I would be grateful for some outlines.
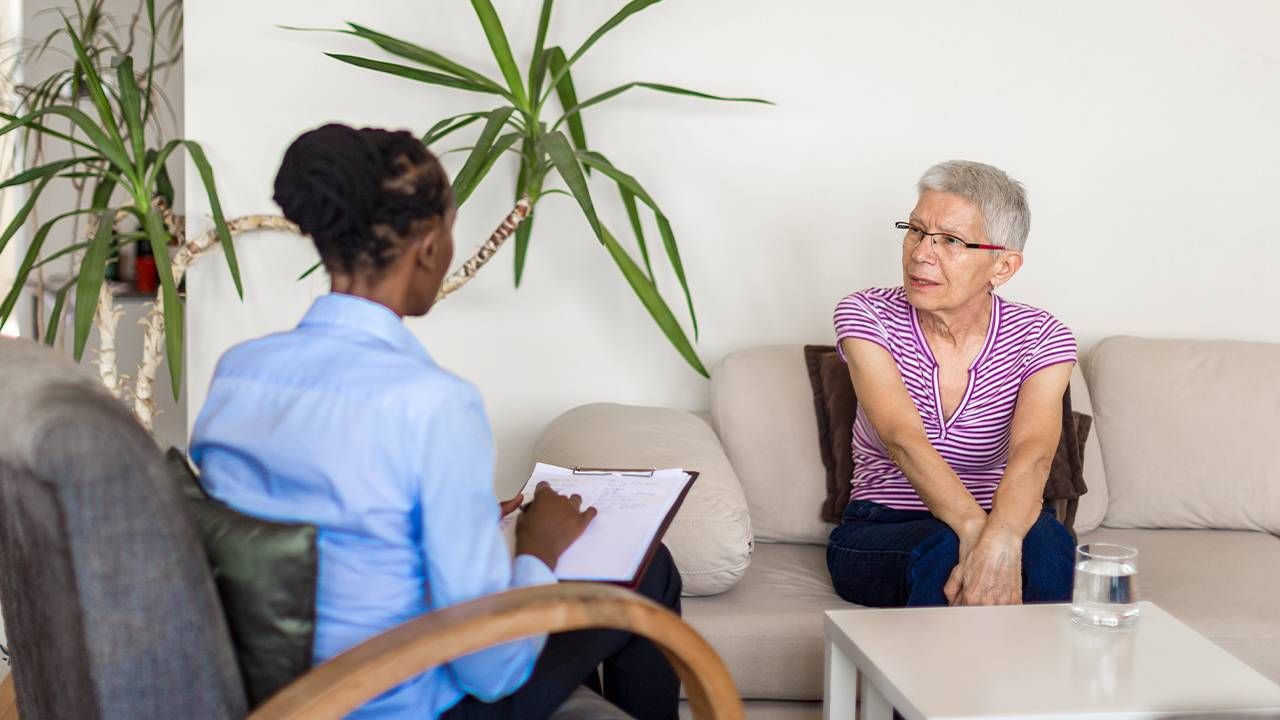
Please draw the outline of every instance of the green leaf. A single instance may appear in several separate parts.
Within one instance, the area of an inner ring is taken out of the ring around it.
[[[376,31],[349,21],[350,31],[337,31],[357,36],[370,41],[389,53],[447,73],[485,87],[496,93],[507,94],[500,84],[480,73],[458,63],[436,52]]]
[[[486,122],[468,158],[453,180],[453,188],[456,205],[461,206],[462,201],[469,192],[469,187],[480,178],[475,175],[483,165],[490,150],[493,146],[499,132],[514,112],[514,108],[508,106],[495,109],[488,114]]]
[[[472,5],[481,24],[492,51],[518,107],[526,112],[531,110],[519,71],[512,54],[507,37],[497,13],[490,0],[472,0]]]
[[[44,341],[50,348],[54,345],[65,305],[65,301],[68,293],[75,282],[74,277],[65,283],[55,294],[55,303],[52,309],[49,317],[44,339]]]
[[[457,77],[392,63],[356,56],[334,53],[326,53],[327,56],[352,65],[385,73],[424,83],[489,94],[505,94],[500,91]]]
[[[104,90],[102,81],[80,38],[68,19],[64,15],[63,20],[84,77],[85,86],[95,107],[98,111],[101,123],[106,129],[111,138],[119,144],[124,145],[116,126],[116,119]]]
[[[119,168],[122,174],[136,182],[140,180],[136,175],[122,141],[117,137],[110,137],[99,128],[84,112],[69,106],[55,106],[40,109],[14,120],[0,130],[0,136],[20,127],[29,127],[35,125],[30,122],[45,115],[58,115],[69,119],[88,137],[91,143],[90,149],[95,149]]]
[[[531,204],[536,204],[542,193],[543,176],[537,172],[537,151],[536,142],[531,138],[523,138],[521,153],[521,161],[515,195],[516,202],[526,195],[530,198]],[[520,288],[535,216],[530,214],[517,228],[515,233],[514,278],[515,287]]]
[[[145,215],[144,226],[153,252],[162,289],[163,307],[163,317],[165,328],[166,351],[172,386],[173,398],[178,398],[180,394],[183,364],[184,330],[183,307],[179,298],[168,254],[168,246],[169,236],[161,215],[153,207],[148,207]]]
[[[517,227],[515,237],[515,286],[519,288],[526,263],[529,244],[533,226],[534,216],[530,215]]]
[[[0,305],[0,327],[6,322],[15,304],[22,294],[27,279],[31,270],[55,259],[87,246],[88,242],[73,245],[47,258],[37,261],[43,245],[50,231],[61,220],[72,216],[94,212],[94,209],[80,209],[61,214],[44,223],[33,236],[25,255],[14,276],[12,286],[8,294]]]
[[[219,241],[223,249],[227,264],[239,297],[243,300],[243,289],[234,244],[221,207],[212,170],[201,145],[191,140],[181,140],[182,144],[186,147],[188,156],[195,165],[205,188]]]
[[[17,212],[8,226],[0,236],[0,253],[2,253],[10,240],[24,224],[34,207],[42,192],[52,179],[52,176],[47,176],[40,180],[29,196],[26,202]]]
[[[599,220],[579,161],[566,137],[561,132],[552,130],[542,136],[543,145],[557,170],[582,209],[596,235],[603,241],[604,229]]]
[[[84,141],[67,134],[55,130],[45,125],[31,121],[24,124],[20,123],[23,119],[8,113],[0,112],[0,119],[16,124],[0,129],[0,136],[17,127],[23,127],[28,130],[61,140],[88,150],[97,150],[94,146]]]
[[[125,54],[117,67],[117,79],[120,89],[120,106],[128,132],[133,151],[134,161],[140,175],[145,164],[146,148],[142,117],[142,103],[134,74],[132,58]]]
[[[697,317],[675,236],[667,219],[656,203],[633,176],[619,170],[602,155],[591,152],[580,153],[583,163],[596,168],[616,182],[620,188],[640,199],[653,210],[666,253],[684,294],[694,330],[695,338],[699,336]],[[638,226],[638,218],[633,222],[633,226]],[[650,269],[650,278],[654,277]],[[644,253],[647,259],[647,249]]]
[[[154,169],[152,174],[155,194],[163,197],[169,208],[175,207],[175,192],[170,175],[165,164],[157,163],[158,152],[153,149],[147,151],[145,158],[145,165]]]
[[[551,83],[553,87],[558,84],[563,73],[567,73],[570,67],[579,59],[598,41],[605,35],[632,15],[645,9],[662,0],[633,0],[620,10],[592,34],[567,62],[561,72],[553,75]]]
[[[693,369],[705,377],[709,377],[709,374],[677,320],[653,284],[647,279],[642,271],[607,230],[602,227],[601,240],[637,296],[672,345]]]
[[[105,278],[105,266],[109,254],[115,216],[115,211],[108,208],[100,212],[98,228],[81,264],[77,277],[74,334],[74,357],[77,361],[81,359],[92,325],[98,304],[99,294]]]
[[[530,64],[529,76],[530,98],[539,98],[545,71],[544,63],[546,62],[544,54],[545,43],[552,12],[553,0],[543,0],[535,41],[534,49]]]
[[[705,99],[728,102],[741,102],[774,105],[771,101],[757,98],[741,97],[724,97],[664,84],[645,82],[631,82],[602,93],[580,103],[566,107],[565,112],[561,119],[557,121],[556,127],[565,122],[572,124],[572,118],[576,117],[583,109],[603,102],[634,88],[643,88],[661,92]]]
[[[80,163],[100,159],[96,157],[90,158],[81,157],[68,159],[46,164],[20,173],[0,183],[0,189],[8,187],[22,185],[30,181],[57,174],[66,168]]]
[[[697,372],[710,377],[680,325],[654,285],[646,276],[598,219],[586,182],[577,158],[563,134],[557,131],[550,131],[543,136],[543,143],[556,168],[579,204],[600,241],[606,248],[642,303],[675,348]]]
[[[480,163],[469,176],[466,185],[460,188],[455,184],[455,206],[460,207],[476,189],[498,159],[512,147],[521,137],[520,133],[508,133],[498,138],[490,148]]]
[[[308,277],[318,270],[323,267],[323,263],[318,261],[312,266],[301,274],[295,281],[300,281]]]
[[[493,111],[478,111],[458,114],[441,120],[431,127],[422,137],[423,144],[429,147],[450,134],[471,124],[483,117],[487,116]]]
[[[698,322],[691,294],[674,234],[667,218],[659,211],[655,209],[655,219],[670,262],[684,293],[694,331],[695,339],[699,337],[699,331]]]
[[[643,260],[647,274],[651,282],[656,282],[649,255],[642,222],[637,207],[635,195],[623,185],[618,185],[620,195],[625,208]]]
[[[110,205],[113,192],[117,186],[118,182],[115,178],[109,176],[101,178],[96,186],[91,199],[91,208],[96,209],[104,208]]]
[[[566,110],[578,106],[578,101],[575,87],[562,48],[555,47],[548,50],[548,61],[551,72],[560,78],[555,88],[561,105]],[[580,151],[587,150],[585,132],[580,113],[574,113],[570,115],[566,114],[569,132],[576,148]]]

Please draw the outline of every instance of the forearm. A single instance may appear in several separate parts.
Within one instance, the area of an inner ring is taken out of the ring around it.
[[[1045,452],[1042,448],[1024,446],[1011,448],[1009,462],[994,497],[988,525],[992,529],[1008,530],[1020,538],[1025,537],[1038,518],[1043,508],[1044,489],[1052,463],[1052,453]]]
[[[904,474],[932,514],[946,524],[962,537],[967,537],[981,530],[988,519],[986,514],[951,467],[923,435],[903,433],[901,437],[885,441],[890,457]]]

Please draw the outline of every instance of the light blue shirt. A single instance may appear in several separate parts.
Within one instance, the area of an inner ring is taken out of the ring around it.
[[[318,526],[319,568],[314,662],[319,663],[368,638],[423,613],[515,587],[554,583],[556,578],[543,562],[523,554],[513,561],[499,527],[499,510],[493,488],[493,442],[479,393],[473,386],[439,367],[394,313],[380,304],[347,295],[332,294],[318,299],[295,330],[254,340],[231,349],[221,358],[192,436],[191,453],[209,493],[244,512],[272,520],[309,523]],[[546,639],[541,636],[484,650],[427,672],[387,693],[351,716],[361,718],[434,718],[468,694],[490,701],[511,693],[526,681]]]

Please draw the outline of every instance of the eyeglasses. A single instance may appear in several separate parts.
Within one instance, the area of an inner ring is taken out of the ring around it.
[[[909,222],[898,222],[894,225],[897,229],[905,232],[901,242],[906,249],[915,249],[926,237],[930,239],[935,249],[950,256],[959,256],[965,249],[980,250],[1006,250],[1001,246],[967,242],[948,233],[928,233],[921,228]]]

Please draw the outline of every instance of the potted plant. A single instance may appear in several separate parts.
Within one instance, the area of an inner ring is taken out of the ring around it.
[[[32,272],[53,260],[75,255],[72,275],[56,289],[44,339],[52,345],[69,295],[74,298],[74,356],[80,360],[96,316],[100,317],[104,344],[111,343],[117,314],[109,307],[103,313],[100,303],[110,303],[110,294],[104,290],[105,271],[124,246],[140,241],[148,244],[154,256],[160,285],[159,310],[175,398],[179,392],[182,371],[183,317],[177,279],[170,263],[170,247],[182,236],[181,219],[172,215],[173,192],[166,165],[174,153],[183,149],[196,168],[211,205],[215,232],[226,250],[225,257],[238,293],[243,293],[233,245],[219,202],[213,174],[200,144],[184,138],[153,142],[146,130],[155,120],[157,104],[156,72],[177,57],[157,58],[158,34],[166,20],[176,27],[182,6],[175,2],[158,15],[154,0],[141,0],[138,17],[144,17],[148,28],[143,62],[136,61],[132,27],[126,44],[107,30],[100,0],[78,8],[74,23],[64,15],[62,28],[35,47],[42,53],[58,35],[67,37],[73,50],[73,64],[19,90],[19,105],[15,113],[0,113],[0,136],[22,133],[30,167],[0,181],[0,188],[27,186],[29,196],[0,234],[1,252],[31,216],[39,198],[54,182],[67,181],[79,189],[77,205],[38,224],[22,257],[11,288],[0,288],[0,324],[10,316]],[[72,244],[47,256],[42,253],[56,226],[84,218],[89,231],[83,236],[75,230]],[[111,370],[103,370],[104,381],[117,397],[123,396],[122,378],[114,373],[114,353],[107,347]],[[54,145],[65,158],[43,163],[41,154]],[[150,402],[149,386],[140,399]]]
[[[636,178],[614,165],[597,147],[589,146],[582,112],[636,88],[696,98],[734,102],[769,103],[757,98],[729,98],[655,82],[627,82],[581,100],[573,79],[573,68],[595,44],[630,17],[660,0],[631,0],[569,54],[562,47],[546,45],[553,12],[553,0],[543,0],[532,55],[524,75],[516,62],[500,19],[490,0],[472,0],[472,6],[503,77],[496,79],[449,59],[440,53],[354,23],[335,31],[361,38],[409,64],[347,54],[327,53],[331,57],[352,65],[435,86],[493,97],[499,104],[490,110],[464,113],[438,120],[421,139],[431,147],[473,123],[483,123],[465,162],[453,180],[456,203],[461,206],[508,152],[518,157],[515,198],[526,198],[531,207],[552,194],[568,194],[575,200],[594,235],[609,254],[642,304],[673,346],[693,369],[705,376],[708,372],[657,285],[641,215],[641,206],[653,216],[667,261],[680,285],[695,340],[698,335],[697,317],[674,231],[662,209]],[[614,183],[626,209],[640,257],[638,263],[598,216],[586,178],[595,171]],[[515,229],[515,285],[519,287],[534,225],[530,217]],[[551,101],[553,94],[559,103],[558,113]],[[557,179],[563,187],[551,187]]]

